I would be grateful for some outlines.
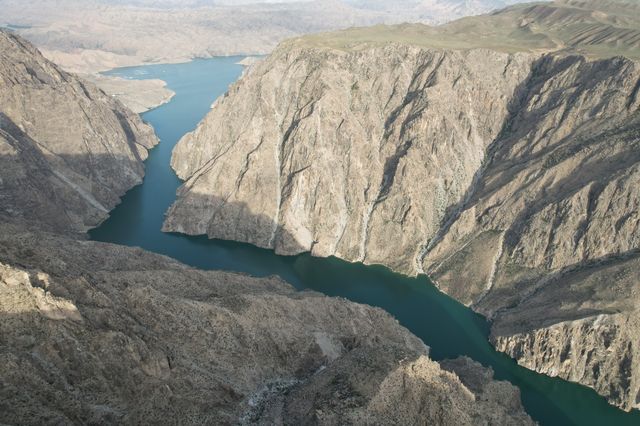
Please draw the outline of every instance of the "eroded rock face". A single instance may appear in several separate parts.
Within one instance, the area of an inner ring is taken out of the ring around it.
[[[46,59],[32,46],[15,35],[0,31],[0,169],[0,214],[13,220],[22,219],[29,223],[37,223],[52,230],[82,232],[101,223],[126,191],[141,182],[144,174],[143,160],[147,157],[147,150],[157,143],[153,130],[136,115],[92,85],[62,71]]]
[[[498,349],[511,355],[522,365],[542,373],[582,383],[594,388],[616,405],[627,408],[640,408],[640,373],[640,318],[639,305],[640,259],[632,254],[591,263],[568,272],[552,275],[540,290],[530,295],[515,306],[499,311],[494,318],[491,339]]]
[[[199,271],[139,249],[70,239],[2,224],[0,228],[0,357],[0,422],[10,424],[76,423],[133,424],[182,423],[187,424],[292,423],[292,419],[327,424],[361,423],[364,419],[402,424],[434,423],[443,424],[532,424],[519,402],[519,391],[508,383],[491,381],[491,372],[465,358],[441,366],[429,359],[425,345],[382,310],[310,292],[299,292],[276,278],[258,279],[232,273]]]
[[[615,272],[622,262],[636,262],[640,249],[639,185],[640,155],[640,66],[624,57],[597,60],[576,56],[516,54],[483,49],[460,51],[376,42],[343,49],[288,43],[254,68],[222,98],[195,131],[184,138],[175,149],[171,165],[185,181],[165,223],[165,230],[245,241],[287,254],[309,251],[315,255],[382,264],[406,274],[428,273],[442,290],[494,320],[495,342],[518,341],[498,344],[526,366],[594,387],[614,404],[626,409],[638,407],[638,367],[623,360],[638,350],[633,328],[622,327],[620,344],[608,351],[613,363],[630,367],[614,369],[615,373],[575,373],[594,362],[585,355],[563,358],[563,368],[551,367],[544,361],[560,351],[561,339],[551,346],[532,344],[531,350],[513,351],[522,340],[552,332],[550,327],[567,327],[575,333],[602,316],[616,323],[630,323],[637,315],[639,277],[621,279]],[[591,331],[575,340],[574,353],[589,354]],[[590,295],[583,298],[584,284],[574,280],[578,276],[588,278]],[[501,325],[518,320],[527,325],[516,331]],[[545,301],[534,309],[531,300]],[[613,288],[625,287],[624,296]]]
[[[288,255],[308,250],[319,256],[333,255],[349,260],[385,264],[404,273],[415,273],[422,246],[436,234],[448,207],[461,201],[481,164],[488,145],[497,137],[508,115],[509,102],[528,73],[533,57],[526,54],[508,54],[479,49],[466,52],[431,50],[408,46],[390,46],[346,52],[322,49],[281,50],[251,70],[213,110],[192,134],[186,136],[175,149],[171,164],[181,178],[187,179],[165,223],[165,230],[245,241]]]
[[[637,250],[640,246],[639,210],[640,200],[638,191],[640,158],[640,121],[638,87],[640,68],[636,63],[620,58],[597,61],[587,61],[578,57],[546,58],[535,65],[517,108],[503,136],[494,144],[478,183],[470,189],[469,200],[451,216],[452,225],[441,228],[440,238],[433,242],[423,261],[425,269],[448,292],[463,290],[465,303],[475,303],[480,311],[488,314],[517,300],[519,292],[511,293],[511,300],[495,299],[501,287],[513,288],[528,282],[526,292],[537,286],[533,283],[553,272]],[[462,271],[477,270],[473,276]],[[480,271],[475,265],[486,265]]]
[[[504,336],[495,336],[493,341],[497,349],[508,354],[517,360],[520,365],[550,376],[557,376],[587,385],[604,395],[613,403],[622,407],[640,408],[640,397],[637,372],[640,354],[637,343],[640,332],[637,310],[631,314],[608,315],[604,314],[577,320],[564,322],[522,333]]]
[[[639,408],[640,370],[638,363],[638,308],[640,300],[640,192],[640,120],[638,90],[640,82],[640,69],[637,64],[621,58],[590,62],[578,57],[540,62],[534,69],[520,107],[509,123],[509,129],[490,152],[486,168],[466,203],[452,217],[452,225],[441,230],[442,239],[435,242],[423,261],[424,267],[442,289],[482,313],[493,318],[497,347],[506,351],[527,367],[591,386],[615,404],[626,409]],[[598,324],[615,324],[616,344],[609,347],[607,335],[613,331]],[[507,324],[520,324],[516,333],[510,337]]]

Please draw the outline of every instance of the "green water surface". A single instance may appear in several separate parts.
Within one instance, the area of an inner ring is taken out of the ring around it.
[[[236,64],[242,57],[223,57],[180,64],[154,65],[116,69],[107,74],[136,79],[160,78],[177,94],[169,103],[143,114],[144,120],[152,124],[161,141],[160,145],[152,150],[146,164],[147,173],[143,184],[129,191],[107,221],[90,234],[94,240],[141,247],[150,251],[170,256],[194,267],[242,272],[258,276],[278,275],[299,289],[312,289],[330,296],[339,296],[385,309],[431,348],[431,357],[437,360],[465,355],[494,369],[496,379],[507,380],[519,387],[526,411],[542,425],[640,425],[640,412],[626,413],[611,406],[591,389],[554,378],[541,375],[520,367],[510,358],[493,350],[487,340],[489,326],[483,318],[435,289],[427,277],[409,278],[394,273],[383,267],[348,263],[335,258],[321,259],[306,254],[293,257],[285,257],[246,244],[164,233],[160,231],[165,213],[173,201],[180,182],[169,166],[172,149],[181,136],[194,128],[207,112],[215,99],[225,93],[229,85],[241,75],[242,67]]]

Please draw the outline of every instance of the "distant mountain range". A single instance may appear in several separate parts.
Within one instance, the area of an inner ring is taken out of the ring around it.
[[[0,0],[3,24],[35,43],[51,59],[71,71],[88,73],[115,67],[151,62],[171,62],[221,55],[268,53],[283,39],[305,34],[352,27],[379,24],[394,24],[406,22],[437,24],[465,16],[484,13],[522,0],[413,0],[401,1],[379,0],[321,0],[291,1],[251,0],[87,0],[35,1]]]

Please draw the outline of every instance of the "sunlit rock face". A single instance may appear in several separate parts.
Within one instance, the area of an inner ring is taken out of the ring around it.
[[[333,255],[350,260],[384,264],[411,275],[419,270],[423,246],[436,234],[450,206],[461,202],[483,160],[487,148],[500,133],[509,113],[509,101],[529,72],[533,57],[526,54],[511,54],[480,50],[466,52],[433,50],[409,46],[390,46],[347,52],[317,49],[281,50],[253,69],[221,99],[200,126],[177,145],[171,163],[180,177],[188,179],[164,226],[169,230],[243,240],[287,254],[309,251],[318,256]],[[249,220],[259,214],[263,221]]]

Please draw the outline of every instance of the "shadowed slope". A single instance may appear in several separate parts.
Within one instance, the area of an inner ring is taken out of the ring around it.
[[[2,173],[0,214],[38,222],[58,231],[82,232],[101,223],[126,191],[141,182],[144,175],[143,161],[147,156],[147,151],[157,143],[153,130],[136,115],[92,85],[60,70],[31,45],[15,35],[0,31],[0,154],[3,167]]]

